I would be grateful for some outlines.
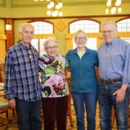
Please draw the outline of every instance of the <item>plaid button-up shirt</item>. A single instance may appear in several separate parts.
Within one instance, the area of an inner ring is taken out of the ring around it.
[[[35,101],[41,99],[41,89],[39,80],[38,75],[38,54],[36,50],[33,46],[29,45],[31,46],[28,48],[26,46],[19,42],[19,43],[15,45],[9,49],[6,55],[5,64],[5,85],[4,83],[5,91],[6,95],[8,100],[16,97],[23,100],[28,101]]]

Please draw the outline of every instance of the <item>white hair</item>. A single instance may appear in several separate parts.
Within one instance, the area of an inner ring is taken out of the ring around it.
[[[112,25],[114,30],[117,31],[117,26],[116,22],[112,21],[107,21],[103,23],[102,26],[102,27],[106,25],[111,24]]]
[[[46,48],[48,43],[50,42],[54,42],[58,44],[58,42],[56,38],[54,37],[51,37],[47,38],[44,42],[44,48]]]
[[[32,24],[30,23],[24,23],[20,25],[19,28],[19,33],[22,33],[23,29],[26,25],[31,26],[32,26],[32,27],[34,31],[34,28]]]

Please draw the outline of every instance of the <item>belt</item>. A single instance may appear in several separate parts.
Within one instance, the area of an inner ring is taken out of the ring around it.
[[[106,83],[110,83],[122,81],[122,78],[118,78],[116,79],[101,79],[101,82]]]

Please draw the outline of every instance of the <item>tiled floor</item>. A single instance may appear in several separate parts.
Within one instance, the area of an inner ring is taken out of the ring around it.
[[[9,123],[5,121],[6,122],[1,122],[0,125],[0,130],[18,130],[17,123],[17,122],[18,121],[14,120],[10,122]],[[71,109],[72,107],[72,111],[73,121],[74,127],[71,127],[70,122],[68,117],[67,119],[67,130],[77,130],[76,126],[75,115],[74,108],[73,107],[73,103],[72,105]],[[100,130],[99,123],[99,110],[97,106],[96,117],[96,130]],[[0,118],[3,118],[4,115],[1,115],[0,113]],[[115,124],[113,130],[117,130],[115,126],[116,126]],[[130,123],[130,118],[129,121]],[[42,130],[44,130],[43,128]],[[130,127],[129,128],[130,130]]]

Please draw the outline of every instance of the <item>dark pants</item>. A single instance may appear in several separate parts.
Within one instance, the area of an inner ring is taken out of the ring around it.
[[[107,84],[101,83],[99,85],[99,92],[98,96],[99,98],[100,114],[100,120],[101,130],[112,130],[111,121],[111,114],[112,106],[114,106],[116,119],[117,123],[117,129],[120,130],[128,130],[128,109],[129,95],[128,88],[126,91],[125,98],[124,96],[124,101],[120,103],[117,103],[116,100],[116,95],[113,95],[114,92],[121,88],[121,82],[117,82],[113,83],[109,83]]]
[[[16,109],[18,118],[18,122],[19,130],[41,130],[42,124],[41,125],[40,114],[41,104],[41,100],[36,101],[32,102],[28,102],[23,100],[19,100],[21,99],[16,98]]]
[[[91,92],[89,93],[72,93],[72,94],[74,105],[75,110],[77,119],[77,129],[80,130],[85,130],[85,126],[84,121],[85,110],[86,110],[87,116],[87,130],[95,130],[96,121],[95,120],[96,112],[97,96],[97,92]],[[87,109],[84,109],[85,108]]]
[[[54,130],[55,126],[55,122],[57,121],[57,130],[66,130],[67,114],[68,100],[68,96],[64,96],[66,97],[52,98],[42,98],[43,115],[44,119],[44,130]]]

